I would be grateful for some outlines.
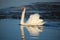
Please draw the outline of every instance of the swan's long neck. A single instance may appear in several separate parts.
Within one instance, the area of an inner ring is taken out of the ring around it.
[[[24,8],[22,12],[21,20],[21,24],[24,24],[24,20],[25,14],[26,9]]]

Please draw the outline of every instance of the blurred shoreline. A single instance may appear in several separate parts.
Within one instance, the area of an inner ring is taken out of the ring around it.
[[[51,20],[55,21],[56,20],[60,20],[60,2],[35,2],[37,3],[32,3],[28,5],[24,5],[25,8],[26,6],[26,11],[25,18],[27,18],[28,19],[30,15],[37,13],[40,15],[41,15],[41,19]],[[19,6],[21,7],[11,7],[0,9],[0,19],[6,19],[4,18],[8,19],[10,18],[15,19],[21,19],[21,8],[24,6]]]
[[[0,19],[21,19],[21,16],[7,16],[3,15],[2,17],[0,14]],[[47,20],[58,21],[56,20],[60,21],[60,18],[53,18],[47,17],[49,18],[45,17],[39,17],[42,19]],[[29,17],[28,18],[26,17],[24,18],[28,19]]]

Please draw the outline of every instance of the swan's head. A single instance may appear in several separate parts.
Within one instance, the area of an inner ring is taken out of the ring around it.
[[[22,7],[21,10],[23,11],[27,8],[24,7]]]

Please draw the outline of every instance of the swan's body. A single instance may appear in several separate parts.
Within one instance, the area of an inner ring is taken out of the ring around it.
[[[33,16],[32,14],[26,23],[26,25],[31,25],[26,27],[28,30],[30,34],[30,35],[34,36],[38,36],[39,32],[42,32],[43,30],[43,25],[44,23],[42,19],[39,19],[40,15],[38,14],[33,14]],[[33,25],[33,26],[32,27],[32,25]]]

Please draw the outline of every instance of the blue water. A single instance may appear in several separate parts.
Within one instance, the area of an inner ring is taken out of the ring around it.
[[[18,19],[0,19],[0,40],[21,40],[21,36],[20,25],[19,26],[20,20]],[[25,40],[60,40],[60,24],[59,26],[60,22],[60,21],[50,21],[52,20],[48,21],[47,20],[43,21],[46,22],[44,26],[44,28],[43,32],[40,33],[39,36],[35,37],[30,36],[29,33],[26,28],[24,29],[25,35]]]

